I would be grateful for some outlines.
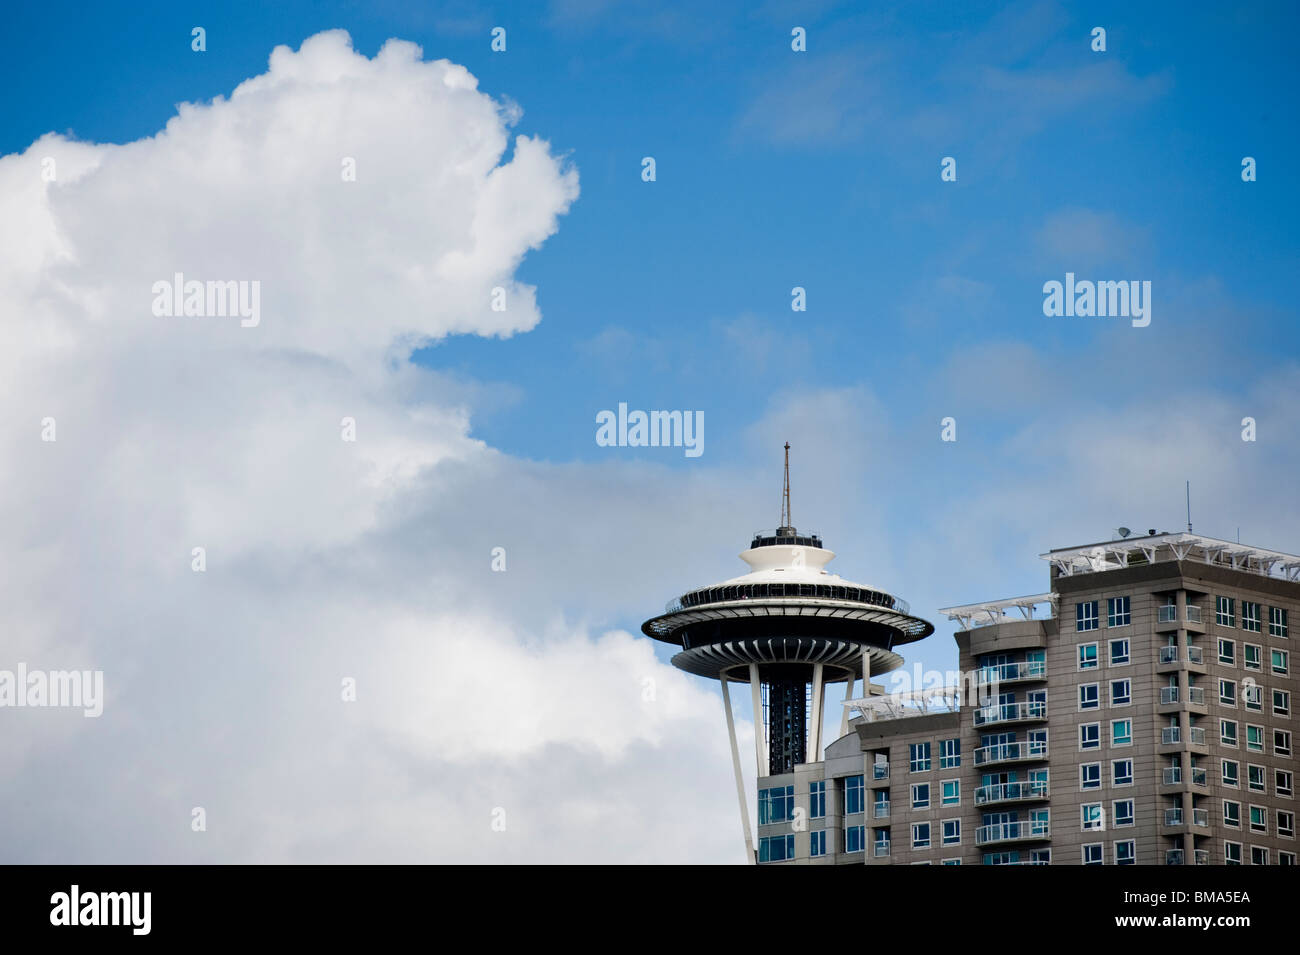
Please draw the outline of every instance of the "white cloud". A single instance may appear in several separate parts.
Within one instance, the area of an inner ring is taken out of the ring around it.
[[[0,840],[10,861],[666,860],[739,857],[720,703],[704,686],[656,660],[650,641],[567,615],[565,606],[607,620],[615,601],[669,596],[665,580],[635,584],[608,559],[627,534],[651,538],[661,516],[623,503],[610,484],[633,485],[632,500],[671,500],[650,475],[603,468],[577,475],[504,457],[470,437],[468,415],[428,373],[405,362],[411,347],[450,334],[506,335],[529,330],[541,319],[533,289],[513,279],[523,255],[543,244],[578,193],[577,175],[538,138],[508,135],[519,110],[493,102],[465,69],[393,40],[369,60],[338,30],[271,53],[269,70],[209,104],[185,104],[157,136],[122,145],[89,145],[50,135],[0,163],[0,304],[4,346],[0,351],[0,590],[8,626],[1,667],[103,668],[108,702],[97,721],[67,711],[4,710],[0,757],[11,770],[0,785]],[[152,285],[179,272],[198,280],[260,281],[261,324],[243,329],[236,318],[153,316]],[[610,511],[608,529],[571,543],[572,514],[584,508]],[[700,785],[719,796],[697,801],[687,824],[679,795]],[[508,572],[491,574],[489,548],[508,547]],[[190,832],[191,806],[208,809],[208,832]],[[664,540],[649,547],[669,569],[678,545]],[[491,831],[491,808],[508,808],[507,833]],[[358,680],[357,703],[340,701],[342,678]],[[42,418],[56,418],[57,442],[40,441]],[[206,547],[207,572],[190,571],[194,546]],[[506,311],[490,309],[495,285],[508,289]],[[357,441],[340,440],[342,418],[356,419]],[[43,157],[56,158],[56,180],[41,179]],[[356,159],[357,181],[342,180],[343,158]],[[587,599],[613,581],[609,598]]]

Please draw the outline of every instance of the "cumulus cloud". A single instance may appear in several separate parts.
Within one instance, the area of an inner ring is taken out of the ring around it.
[[[608,627],[609,600],[585,599],[614,575],[606,558],[637,511],[615,508],[610,531],[566,548],[565,512],[585,505],[564,488],[649,481],[611,468],[575,482],[560,469],[507,458],[472,438],[465,405],[449,400],[447,382],[407,361],[412,348],[451,334],[512,335],[541,320],[534,289],[513,277],[524,255],[542,246],[578,194],[578,174],[542,138],[510,134],[521,113],[483,93],[467,70],[396,39],[368,59],[338,30],[272,52],[267,71],[209,103],[184,104],[156,135],[126,144],[91,144],[51,135],[0,161],[0,300],[4,345],[0,352],[0,591],[9,625],[0,667],[103,669],[107,699],[102,718],[55,710],[4,710],[0,840],[8,862],[634,860],[739,858],[733,805],[718,799],[728,825],[691,830],[675,812],[644,813],[699,782],[726,796],[728,764],[718,698],[656,658],[650,642]],[[154,284],[178,273],[188,280],[260,282],[261,322],[244,328],[237,317],[154,315]],[[507,572],[490,572],[490,547],[507,547]],[[190,831],[194,806],[208,811],[207,832]],[[343,678],[356,679],[357,702],[341,701]],[[192,548],[206,549],[206,571],[192,571]],[[506,832],[491,830],[493,809],[505,809]],[[343,418],[355,421],[356,441],[343,441]],[[55,441],[42,441],[42,420],[53,419]],[[494,288],[505,289],[505,310],[492,309]]]

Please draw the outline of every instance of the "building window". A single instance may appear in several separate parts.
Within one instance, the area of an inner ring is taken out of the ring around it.
[[[1264,752],[1264,727],[1247,724],[1247,734],[1246,738],[1247,750],[1251,752]]]
[[[941,865],[960,865],[961,861],[959,858],[943,859]]]
[[[1292,751],[1291,744],[1291,732],[1284,730],[1274,730],[1274,751],[1275,755],[1284,756],[1291,756]]]
[[[930,848],[930,835],[931,827],[929,822],[917,823],[912,825],[912,849]]]
[[[1289,717],[1290,707],[1289,701],[1290,695],[1289,691],[1275,689],[1273,692],[1273,714],[1284,717]]]
[[[1082,790],[1097,789],[1101,787],[1101,770],[1100,763],[1087,763],[1080,765],[1080,785]]]
[[[1235,666],[1235,641],[1223,638],[1219,638],[1217,642],[1219,662],[1224,665]]]
[[[1290,838],[1294,838],[1294,815],[1293,811],[1278,810],[1276,814],[1278,835],[1283,837]]]
[[[1265,807],[1251,805],[1249,810],[1250,818],[1250,830],[1253,832],[1267,832],[1267,811]]]
[[[1215,596],[1216,612],[1216,624],[1222,626],[1231,627],[1235,626],[1234,617],[1234,599],[1221,596]]]
[[[825,780],[810,782],[810,818],[824,818],[825,814]]]
[[[940,740],[940,757],[939,762],[940,768],[958,768],[961,764],[961,742],[959,738]]]
[[[960,844],[961,835],[960,830],[960,820],[956,819],[942,821],[942,844],[945,846],[956,845]]]
[[[910,744],[910,772],[916,772],[930,771],[931,767],[931,742],[923,742],[925,743]]]
[[[1219,679],[1219,702],[1223,705],[1236,707],[1236,682],[1232,680]]]
[[[1102,844],[1090,844],[1082,846],[1082,865],[1103,865],[1103,848]]]
[[[1134,801],[1130,799],[1114,801],[1112,805],[1114,825],[1117,827],[1132,826],[1135,824],[1134,812]]]
[[[1241,815],[1240,808],[1240,803],[1235,801],[1223,800],[1223,822],[1225,826],[1236,828],[1240,828]]]
[[[1242,606],[1242,629],[1246,631],[1255,632],[1259,632],[1261,628],[1260,606],[1257,602],[1243,601]]]
[[[1241,865],[1241,850],[1242,848],[1240,843],[1229,842],[1225,841],[1224,845],[1225,849],[1225,865]]]
[[[1289,771],[1279,769],[1275,771],[1275,790],[1277,795],[1288,798],[1293,797],[1293,773]]]
[[[844,852],[849,853],[863,852],[865,848],[864,825],[845,827],[844,832],[845,847]]]
[[[766,789],[759,789],[758,794],[758,802],[759,824],[763,825],[787,821],[793,818],[794,800],[794,786],[785,786]]]
[[[1248,765],[1248,787],[1251,791],[1266,792],[1265,771],[1264,766],[1252,765]]]
[[[1289,667],[1288,652],[1284,650],[1271,649],[1271,666],[1273,674],[1284,675],[1289,675]]]
[[[1110,665],[1115,666],[1124,665],[1130,663],[1130,647],[1128,638],[1122,638],[1109,641],[1110,649]]]
[[[960,780],[953,779],[942,781],[941,802],[943,806],[960,805]]]
[[[1108,598],[1108,627],[1115,627],[1126,626],[1131,623],[1130,600],[1128,596],[1113,598]]]
[[[1098,649],[1095,643],[1079,645],[1078,650],[1078,669],[1083,670],[1098,668]]]
[[[1113,680],[1110,683],[1111,705],[1114,706],[1129,705],[1131,702],[1131,682],[1127,679]]]
[[[922,783],[918,784],[912,784],[911,789],[912,809],[922,809],[929,808],[930,798],[930,787],[928,783]]]
[[[1099,708],[1099,685],[1095,683],[1089,684],[1081,684],[1079,687],[1079,709],[1083,710]]]
[[[1248,710],[1258,712],[1262,711],[1263,688],[1257,684],[1253,684],[1251,678],[1247,678],[1243,683],[1241,694],[1244,707]]]
[[[794,858],[794,834],[766,837],[761,837],[759,843],[759,863],[787,861]]]
[[[1233,720],[1221,719],[1221,744],[1228,746],[1237,746],[1237,723]]]
[[[1222,781],[1225,786],[1238,787],[1239,783],[1239,764],[1237,761],[1224,759],[1222,762]]]
[[[864,788],[864,775],[859,775],[845,777],[845,797],[844,810],[845,814],[863,813],[865,809]]]
[[[1269,607],[1269,631],[1270,635],[1283,638],[1288,637],[1287,614],[1287,609],[1275,607]]]
[[[1098,609],[1098,602],[1094,600],[1076,604],[1076,630],[1080,632],[1096,630],[1099,626]]]
[[[1098,803],[1082,804],[1080,808],[1081,816],[1081,828],[1085,831],[1096,829],[1102,829],[1104,825],[1104,817],[1102,805]]]
[[[1259,645],[1243,644],[1243,665],[1245,669],[1250,670],[1258,671],[1262,670],[1262,649]]]
[[[1266,848],[1251,846],[1251,865],[1268,865],[1268,851]]]
[[[1279,851],[1279,858],[1278,862],[1279,866],[1294,866],[1297,864],[1295,852],[1287,852]]]
[[[1136,862],[1135,840],[1120,841],[1115,843],[1115,855],[1116,865],[1134,865]]]
[[[1111,746],[1123,746],[1132,744],[1132,720],[1124,719],[1122,720],[1115,720],[1111,722],[1112,740]]]
[[[824,856],[826,853],[826,829],[815,831],[810,833],[810,856],[815,857]]]
[[[1100,747],[1100,723],[1089,723],[1079,725],[1079,745],[1081,750],[1095,749]]]
[[[1134,781],[1133,776],[1133,761],[1130,759],[1112,760],[1112,784],[1115,786],[1125,786],[1132,785]]]

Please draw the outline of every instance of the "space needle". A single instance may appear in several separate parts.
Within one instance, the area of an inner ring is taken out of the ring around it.
[[[753,712],[757,777],[792,773],[796,764],[821,761],[826,684],[846,683],[846,700],[859,679],[866,697],[871,676],[897,670],[904,662],[894,647],[924,638],[935,630],[929,622],[911,615],[906,602],[882,590],[848,581],[824,569],[835,556],[816,533],[800,534],[790,516],[789,449],[787,441],[780,526],[773,531],[758,531],[740,557],[750,568],[749,573],[713,585],[692,590],[669,602],[664,613],[642,623],[644,634],[681,648],[671,662],[684,671],[720,681],[748,859],[755,859],[729,691],[730,683],[749,683]],[[840,736],[847,734],[848,708],[841,715]]]

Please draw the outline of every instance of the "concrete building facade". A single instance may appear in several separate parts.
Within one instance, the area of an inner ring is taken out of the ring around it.
[[[1297,682],[1289,623],[1300,610],[1300,557],[1187,534],[1152,534],[1041,554],[1051,567],[1051,591],[1034,596],[951,608],[964,686],[897,696],[875,684],[852,704],[851,732],[827,745],[822,761],[795,766],[793,773],[759,778],[758,862],[826,864],[1296,864],[1294,745]]]

